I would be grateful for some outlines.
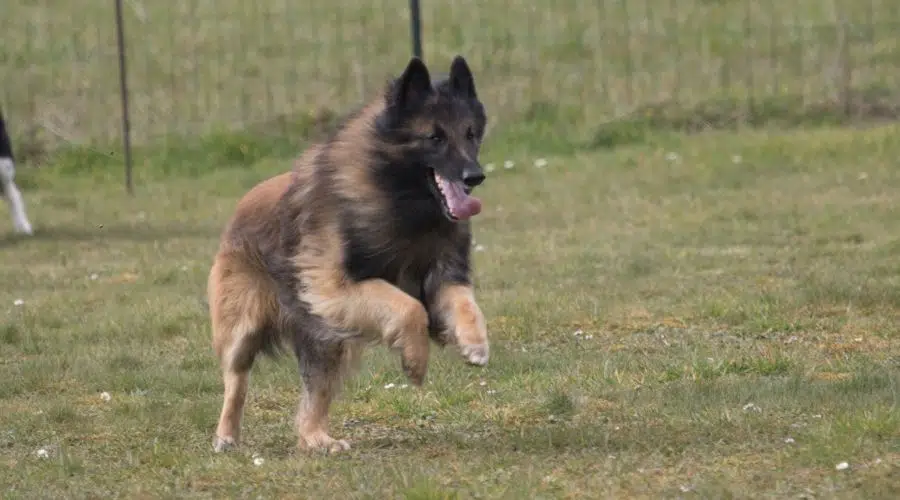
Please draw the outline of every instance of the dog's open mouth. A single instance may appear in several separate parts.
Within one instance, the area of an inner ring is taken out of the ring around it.
[[[481,202],[478,198],[474,197],[469,194],[471,190],[461,182],[455,182],[447,180],[436,172],[432,170],[434,185],[436,189],[436,195],[440,200],[446,216],[450,219],[456,221],[469,219],[481,212]]]

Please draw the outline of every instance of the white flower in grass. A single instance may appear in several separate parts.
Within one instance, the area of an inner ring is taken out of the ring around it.
[[[849,466],[848,462],[840,462],[835,466],[836,470],[840,471],[845,470],[849,468]]]
[[[546,167],[548,163],[546,159],[542,158],[539,158],[534,161],[534,166],[537,168],[542,168]]]
[[[515,165],[513,161],[508,160],[506,161],[505,161],[503,166],[504,166],[505,169],[512,169],[514,166]]]

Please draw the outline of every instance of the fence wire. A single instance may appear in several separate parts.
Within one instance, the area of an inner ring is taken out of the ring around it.
[[[893,113],[900,72],[900,11],[891,0],[759,0],[558,0],[547,2],[516,0],[461,0],[447,2],[421,1],[423,57],[435,70],[445,72],[453,55],[463,53],[473,68],[480,93],[491,114],[493,127],[515,127],[527,122],[571,132],[667,104],[702,110],[723,99],[736,104],[737,120],[750,120],[759,109],[783,106],[805,108],[831,102],[846,113]],[[142,144],[172,136],[189,136],[262,124],[275,124],[321,113],[344,113],[379,91],[386,80],[401,71],[412,51],[409,2],[380,0],[342,0],[326,2],[215,0],[123,0],[133,143]],[[51,149],[66,144],[106,147],[119,144],[122,132],[114,3],[110,1],[5,0],[0,65],[4,79],[0,94],[13,136],[27,148]]]

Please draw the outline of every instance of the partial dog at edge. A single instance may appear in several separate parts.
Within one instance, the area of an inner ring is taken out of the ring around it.
[[[485,320],[475,300],[470,275],[470,218],[481,211],[481,202],[469,193],[485,179],[478,157],[486,123],[486,112],[477,95],[472,75],[465,59],[458,55],[452,62],[448,78],[433,83],[426,65],[413,57],[400,77],[389,84],[383,95],[349,117],[330,139],[305,151],[291,171],[261,182],[244,195],[225,229],[209,275],[208,290],[214,349],[220,361],[224,380],[224,400],[213,443],[216,452],[237,445],[252,363],[258,353],[276,354],[280,348],[294,348],[304,388],[295,421],[299,447],[334,452],[349,449],[348,441],[332,438],[328,432],[329,407],[347,377],[356,367],[366,344],[383,343],[399,353],[405,374],[416,387],[423,384],[429,360],[429,338],[439,345],[454,344],[470,364],[485,365],[490,357]]]
[[[9,207],[15,230],[20,233],[30,235],[34,232],[26,213],[22,196],[14,180],[16,173],[11,141],[6,129],[5,119],[0,109],[0,193],[6,200]]]

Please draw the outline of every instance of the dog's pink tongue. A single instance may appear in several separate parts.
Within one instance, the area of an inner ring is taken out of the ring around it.
[[[445,197],[449,209],[453,216],[460,220],[464,220],[476,215],[481,212],[481,201],[476,197],[466,194],[462,185],[455,182],[446,184]]]

